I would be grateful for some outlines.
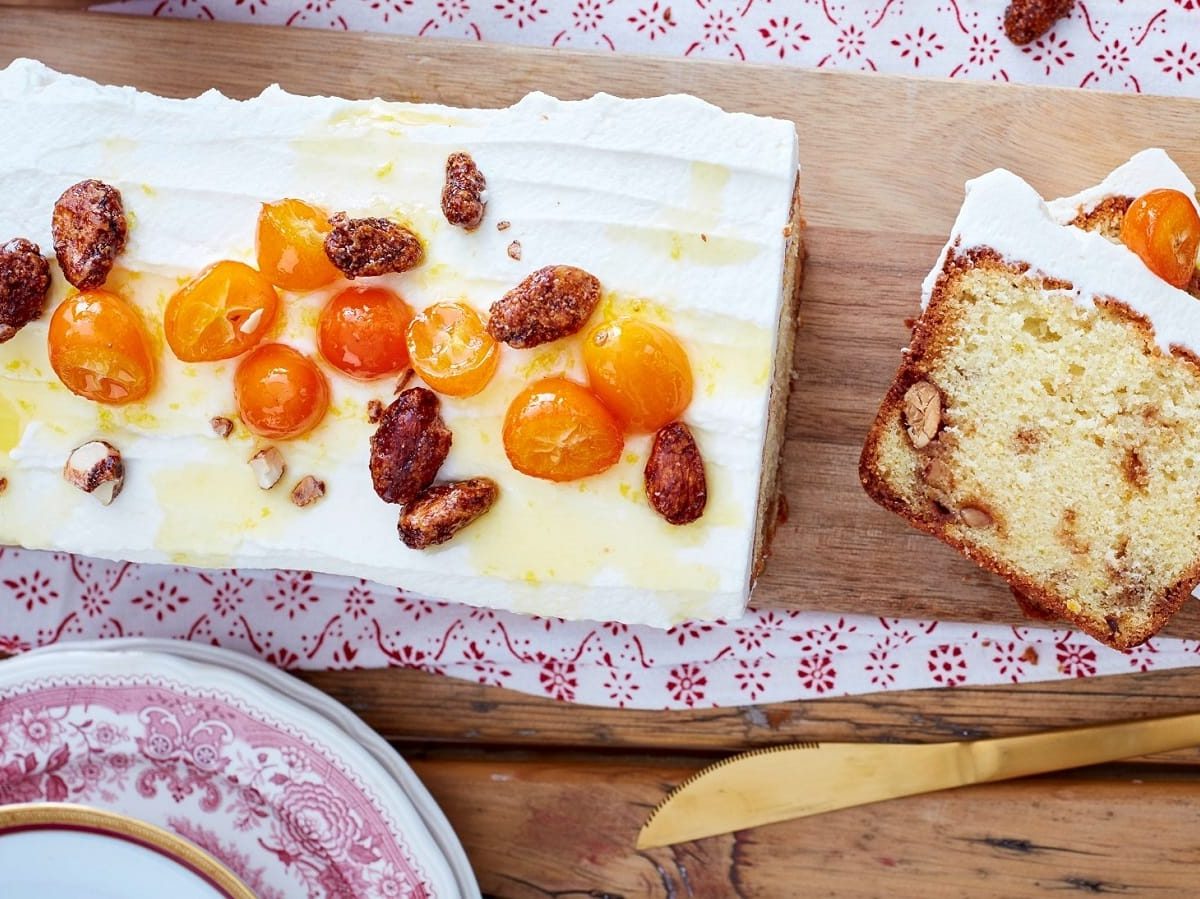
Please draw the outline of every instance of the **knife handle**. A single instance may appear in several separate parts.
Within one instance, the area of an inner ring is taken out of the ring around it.
[[[970,770],[966,775],[967,782],[989,782],[1114,761],[1136,756],[1180,749],[1200,745],[1200,713],[1105,724],[1027,735],[981,740],[962,743],[964,762]]]

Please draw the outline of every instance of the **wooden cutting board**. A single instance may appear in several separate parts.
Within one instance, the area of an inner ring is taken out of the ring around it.
[[[19,55],[36,57],[58,69],[175,96],[189,96],[211,87],[245,98],[275,80],[291,91],[483,106],[502,106],[537,88],[571,99],[603,90],[628,97],[687,91],[729,109],[792,119],[799,133],[808,257],[783,476],[792,517],[778,532],[770,564],[754,595],[755,606],[1010,623],[1022,621],[1004,584],[872,504],[857,485],[857,459],[862,439],[908,338],[904,320],[917,312],[920,282],[936,259],[961,201],[963,181],[998,165],[1014,170],[1048,196],[1068,194],[1094,182],[1146,145],[1165,147],[1186,170],[1200,176],[1200,147],[1193,134],[1200,103],[1189,100],[766,67],[513,48],[468,43],[75,13],[0,10],[0,66]],[[1200,603],[1189,603],[1168,631],[1200,638]]]

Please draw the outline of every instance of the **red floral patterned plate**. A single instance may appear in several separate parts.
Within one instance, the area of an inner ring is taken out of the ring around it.
[[[424,899],[478,895],[478,889],[457,858],[452,863],[402,785],[351,734],[312,708],[239,671],[169,653],[66,649],[33,653],[0,663],[0,804],[43,800],[77,802],[113,810],[161,826],[197,844],[232,870],[262,899],[402,897]]]

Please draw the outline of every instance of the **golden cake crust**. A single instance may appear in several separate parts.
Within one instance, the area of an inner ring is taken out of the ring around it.
[[[786,247],[782,289],[785,300],[781,306],[766,436],[762,461],[763,473],[757,505],[755,538],[751,574],[751,588],[766,565],[778,525],[787,518],[787,507],[781,481],[782,456],[786,433],[786,421],[796,337],[800,324],[800,296],[804,278],[806,251],[804,240],[805,221],[803,217],[799,176],[794,185],[788,224],[784,228]]]

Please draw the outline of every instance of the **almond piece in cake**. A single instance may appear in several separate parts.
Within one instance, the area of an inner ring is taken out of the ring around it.
[[[1161,151],[1148,151],[1121,168],[1095,190],[1047,206],[1026,182],[1001,169],[973,180],[942,258],[926,283],[924,307],[893,383],[869,434],[860,462],[860,478],[873,499],[1007,580],[1031,612],[1062,618],[1118,649],[1137,645],[1160,629],[1200,580],[1200,531],[1194,498],[1200,494],[1200,304],[1162,278],[1131,248],[1111,239],[1123,214],[1113,212],[1153,189],[1168,188],[1194,198],[1194,189]]]

